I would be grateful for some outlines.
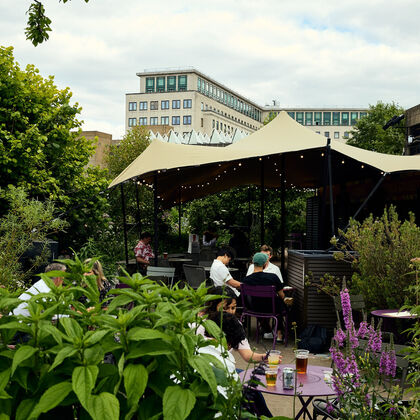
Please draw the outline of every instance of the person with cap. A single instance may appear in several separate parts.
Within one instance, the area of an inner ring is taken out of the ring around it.
[[[271,259],[273,254],[273,250],[271,246],[267,245],[262,245],[260,249],[260,252],[267,254],[268,258],[268,263],[264,269],[263,272],[268,273],[272,273],[276,275],[283,284],[283,279],[280,270],[278,266],[270,262],[270,258]],[[254,271],[254,264],[250,264],[250,265],[247,271],[247,276],[253,273]]]
[[[263,252],[257,252],[253,258],[254,272],[246,277],[242,280],[243,283],[249,285],[261,286],[265,285],[269,286],[271,285],[275,286],[279,299],[276,300],[276,312],[278,316],[279,325],[282,326],[282,319],[281,312],[282,302],[285,296],[283,290],[283,284],[276,274],[265,272],[264,269],[269,265],[269,259],[267,254]],[[261,312],[267,312],[267,303],[266,298],[253,298],[251,303],[254,310]],[[264,338],[269,339],[273,339],[273,335],[269,326],[268,319],[267,322],[261,324],[265,330]],[[279,327],[277,334],[277,341],[282,342],[282,333]]]

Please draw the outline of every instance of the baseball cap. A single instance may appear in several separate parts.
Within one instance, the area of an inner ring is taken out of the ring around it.
[[[268,261],[268,257],[267,254],[260,252],[259,252],[254,255],[253,260],[254,265],[257,266],[262,267]]]

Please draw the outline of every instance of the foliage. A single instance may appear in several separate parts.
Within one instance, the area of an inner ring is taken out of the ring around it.
[[[271,111],[264,120],[263,123],[265,125],[266,125],[270,122],[277,117],[277,113],[276,113],[272,111]]]
[[[210,335],[217,338],[216,344],[227,345],[220,329],[216,324],[197,315],[209,297],[204,285],[197,290],[160,285],[138,274],[119,278],[130,287],[109,291],[114,297],[105,312],[101,305],[95,277],[83,275],[91,269],[77,258],[61,261],[67,265],[67,272],[59,272],[64,278],[63,286],[56,287],[47,274],[41,274],[42,278],[50,288],[50,292],[33,296],[28,303],[29,317],[8,315],[20,302],[5,289],[0,289],[0,310],[3,315],[0,319],[0,413],[5,420],[15,414],[17,419],[36,419],[45,412],[50,417],[68,416],[72,418],[115,419],[212,419],[219,411],[223,418],[241,418],[241,384],[229,376],[223,363],[211,355],[200,353],[199,348],[209,345],[209,341],[197,334],[190,324],[203,325]],[[87,298],[86,306],[78,300],[82,294]],[[225,389],[228,399],[219,392],[220,386]],[[21,342],[13,340],[17,332]],[[50,277],[57,276],[58,272],[51,272]],[[133,305],[129,311],[126,305]]]
[[[309,271],[307,275],[305,275],[305,286],[313,286],[318,289],[318,293],[322,292],[328,295],[328,296],[335,297],[339,295],[341,290],[342,286],[347,287],[345,275],[343,278],[331,275],[330,273],[326,273],[320,277],[318,283],[315,279],[312,271]]]
[[[352,286],[355,291],[363,294],[368,308],[399,308],[406,303],[413,303],[414,293],[395,293],[407,289],[414,279],[414,274],[409,274],[410,259],[414,255],[420,255],[420,228],[414,223],[414,215],[410,214],[409,219],[403,222],[399,220],[394,206],[389,206],[380,218],[375,218],[371,215],[361,223],[354,220],[350,221],[349,229],[345,232],[339,231],[342,241],[335,242],[336,246],[342,251],[335,254],[336,258],[350,261],[356,270],[352,277]]]
[[[25,31],[26,39],[32,42],[33,45],[36,46],[40,44],[49,39],[49,34],[47,33],[51,31],[50,23],[51,25],[51,21],[45,14],[45,9],[43,5],[40,1],[36,0],[30,5],[27,13],[29,14],[27,25]],[[70,0],[59,0],[65,3]],[[90,0],[85,0],[86,4]]]
[[[44,263],[48,256],[47,237],[51,233],[63,230],[67,224],[64,221],[54,216],[55,210],[54,204],[49,200],[43,202],[29,198],[23,188],[17,188],[10,186],[8,190],[0,190],[0,194],[9,202],[9,212],[0,219],[0,285],[6,286],[10,289],[16,289],[24,286],[26,281],[30,279],[35,270]],[[26,271],[22,265],[22,257],[33,245],[34,240],[43,244],[43,250],[39,256],[31,262],[31,267]]]
[[[53,77],[43,78],[33,65],[28,65],[23,71],[14,60],[13,49],[0,47],[0,136],[0,187],[5,188],[9,185],[22,186],[31,196],[40,200],[52,200],[73,228],[69,231],[70,241],[83,243],[90,233],[102,229],[108,221],[103,216],[107,208],[106,198],[100,193],[107,188],[106,170],[87,166],[90,157],[94,152],[94,145],[75,131],[80,129],[81,122],[75,117],[82,111],[77,104],[70,104],[72,94],[68,88],[60,90],[55,86]],[[7,202],[0,200],[0,216],[7,211]]]
[[[381,329],[375,329],[373,323],[369,326],[366,321],[361,322],[357,331],[353,321],[349,293],[345,288],[341,293],[341,299],[345,329],[338,328],[333,339],[333,344],[330,350],[333,364],[332,386],[338,398],[338,402],[336,406],[331,405],[327,406],[327,410],[339,412],[339,419],[358,419],[362,420],[391,419],[398,418],[397,412],[401,391],[395,384],[396,360],[392,339],[389,347],[382,349]]]
[[[405,112],[398,104],[393,103],[384,103],[380,101],[375,105],[370,105],[367,115],[358,120],[351,132],[351,137],[346,143],[363,149],[372,150],[377,152],[400,155],[403,153],[405,142],[404,130],[402,122],[385,130],[382,128],[393,116],[397,116]]]

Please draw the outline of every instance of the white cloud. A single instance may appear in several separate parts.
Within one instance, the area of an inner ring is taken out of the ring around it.
[[[340,2],[302,0],[298,2],[271,0],[249,1],[215,0],[211,2],[166,0],[155,2],[92,0],[88,3],[76,0],[63,4],[55,0],[45,0],[46,13],[54,23],[49,42],[35,48],[23,37],[29,1],[3,0],[0,5],[0,37],[2,44],[15,46],[15,57],[22,66],[32,62],[46,76],[53,73],[59,87],[69,86],[74,93],[73,97],[83,108],[84,129],[112,132],[115,139],[123,136],[125,93],[138,91],[139,85],[136,73],[146,68],[192,66],[262,105],[276,99],[285,106],[365,106],[378,100],[395,101],[408,108],[419,103],[420,80],[418,76],[420,57],[417,20],[420,13],[420,3],[415,0],[401,0],[395,5],[383,0],[344,0]]]

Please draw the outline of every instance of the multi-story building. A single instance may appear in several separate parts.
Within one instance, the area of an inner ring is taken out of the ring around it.
[[[145,71],[137,74],[140,80],[140,92],[126,94],[126,130],[136,125],[155,126],[172,126],[175,132],[183,134],[188,133],[192,130],[210,135],[214,129],[230,135],[237,129],[249,134],[259,129],[263,124],[265,118],[284,109],[298,122],[332,139],[343,140],[349,136],[349,132],[357,119],[366,114],[367,109],[307,109],[271,107],[263,107],[259,105],[193,68],[156,71]]]

